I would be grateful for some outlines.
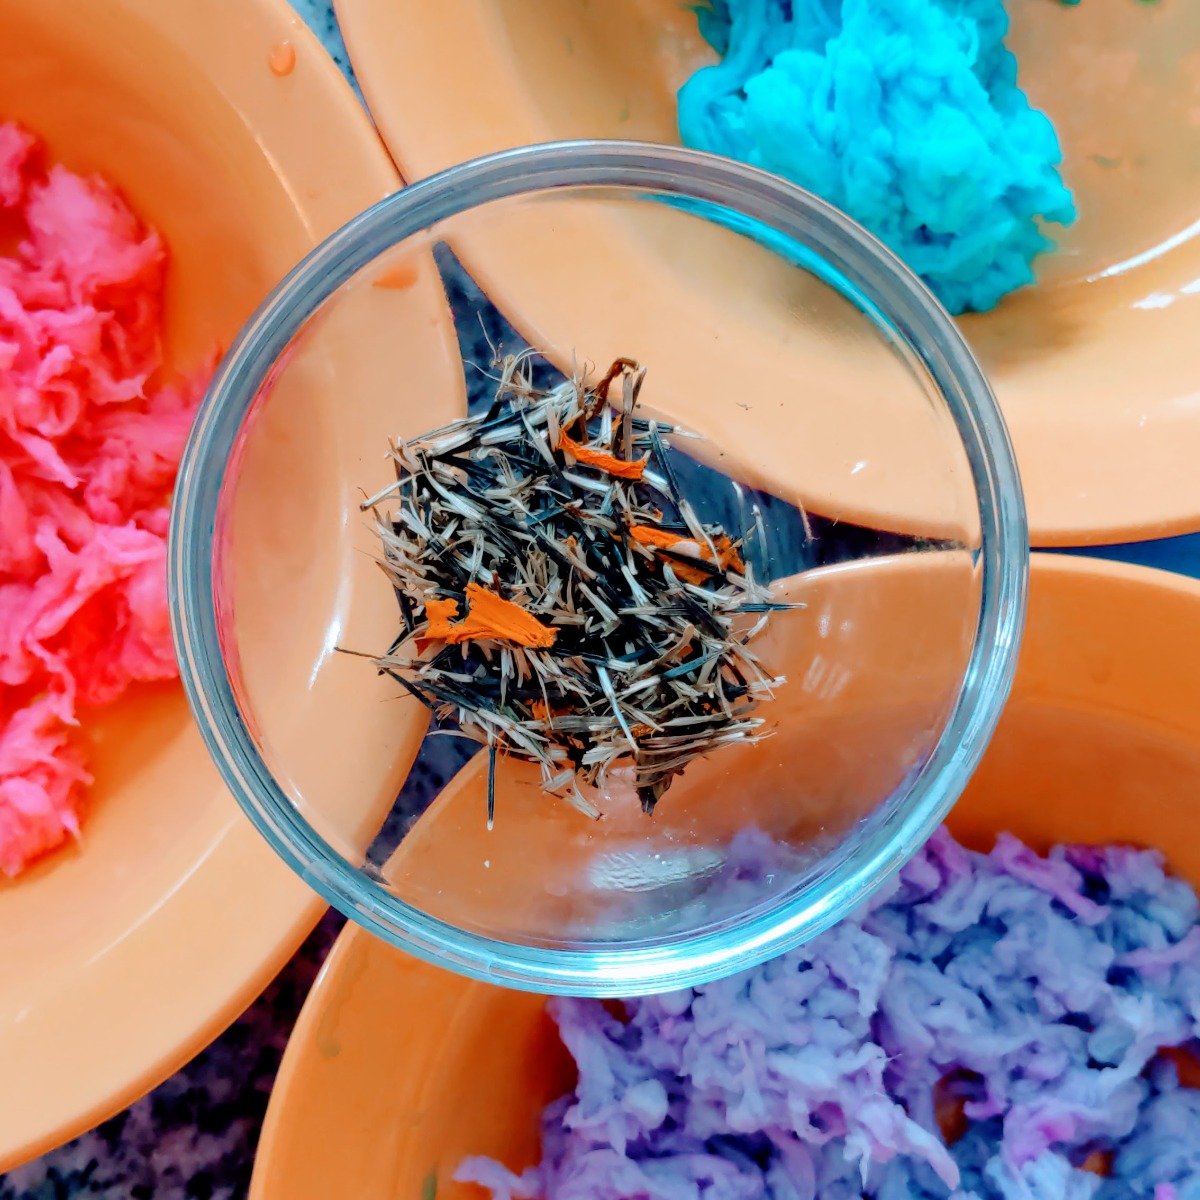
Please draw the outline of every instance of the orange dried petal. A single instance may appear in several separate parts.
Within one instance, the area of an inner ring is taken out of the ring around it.
[[[433,600],[426,603],[425,611],[429,626],[426,637],[431,640],[442,640],[454,645],[476,640],[494,640],[507,641],[531,648],[546,648],[554,644],[558,630],[541,623],[538,618],[514,602],[508,600],[476,583],[470,583],[466,589],[468,612],[461,622],[451,623],[451,618],[458,616],[458,606],[455,600]]]
[[[630,536],[642,545],[672,550],[684,543],[697,545],[692,539],[651,526],[635,525],[629,527]],[[717,554],[717,564],[724,570],[733,569],[739,573],[744,573],[744,563],[728,536],[722,535],[714,543]],[[710,577],[706,572],[672,560],[671,566],[674,572],[687,582],[702,584]],[[713,561],[712,553],[707,545],[699,544],[699,557],[706,561]]]
[[[718,562],[722,569],[727,570],[731,568],[739,574],[744,574],[745,564],[730,538],[726,535],[722,535],[714,542],[718,555]],[[703,551],[703,555],[706,559],[711,557],[707,552],[707,546]]]
[[[426,637],[431,640],[445,640],[451,637],[455,628],[450,622],[459,616],[458,602],[452,598],[443,600],[435,599],[427,601],[425,607],[425,615],[429,625]]]
[[[632,525],[629,529],[630,536],[638,543],[649,546],[670,549],[683,539],[676,534],[652,526]]]
[[[558,448],[570,454],[577,462],[603,471],[615,477],[630,480],[641,480],[646,466],[646,459],[633,461],[623,460],[609,453],[593,449],[582,444],[572,438],[564,431],[560,434]]]

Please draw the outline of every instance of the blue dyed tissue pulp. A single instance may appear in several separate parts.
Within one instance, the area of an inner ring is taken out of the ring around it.
[[[683,144],[749,163],[791,180],[847,212],[884,242],[919,275],[951,313],[991,310],[1006,294],[1033,281],[1034,258],[1054,245],[1041,229],[1044,222],[1069,225],[1077,211],[1058,169],[1063,155],[1049,118],[1032,108],[1017,84],[1017,60],[1003,45],[1009,22],[1000,0],[714,0],[697,11],[701,31],[723,60],[696,72],[678,93],[679,128]]]

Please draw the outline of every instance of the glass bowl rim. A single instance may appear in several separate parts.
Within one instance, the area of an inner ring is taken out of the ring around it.
[[[231,793],[274,850],[305,882],[350,919],[405,951],[477,979],[542,993],[620,997],[693,985],[742,970],[785,951],[832,925],[890,877],[918,849],[945,817],[975,769],[993,733],[1012,684],[1024,621],[1028,570],[1027,524],[1017,465],[1005,424],[986,378],[953,321],[920,280],[883,245],[844,214],[810,193],[753,167],[697,151],[638,142],[589,140],[548,143],[488,154],[409,185],[361,213],[315,248],[280,282],[247,322],[220,365],[204,397],[183,454],[171,514],[168,553],[168,586],[171,620],[183,686],[204,742]],[[860,309],[868,302],[889,322],[929,373],[950,412],[967,454],[979,509],[982,593],[974,644],[956,704],[928,761],[909,783],[902,811],[853,847],[818,883],[818,897],[801,896],[713,932],[626,946],[554,949],[497,940],[444,922],[394,897],[334,851],[307,822],[275,781],[240,713],[221,653],[213,559],[220,496],[233,445],[250,407],[293,337],[334,292],[380,254],[430,227],[485,204],[558,190],[599,189],[671,195],[715,205],[764,222],[816,251],[846,283]]]

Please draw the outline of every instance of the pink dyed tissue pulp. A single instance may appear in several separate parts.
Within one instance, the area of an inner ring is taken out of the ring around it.
[[[143,226],[110,184],[47,164],[39,140],[14,124],[0,125],[0,220],[21,230],[15,254],[0,258],[0,872],[11,876],[78,833],[89,777],[77,714],[117,700],[131,683],[176,678],[177,668],[168,625],[165,560],[169,496],[200,391],[198,384],[175,388],[158,383],[167,252],[157,233]]]

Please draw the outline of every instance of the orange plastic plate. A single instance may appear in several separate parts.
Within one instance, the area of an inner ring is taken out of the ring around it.
[[[1035,545],[1092,545],[1200,530],[1200,373],[1194,346],[1200,322],[1200,233],[1195,198],[1200,187],[1200,7],[1186,0],[1115,0],[1071,6],[1039,0],[1011,0],[1011,46],[1020,61],[1022,85],[1058,128],[1081,219],[1039,263],[1039,285],[1009,298],[992,314],[963,318],[961,328],[993,382],[1016,445]],[[676,142],[675,92],[691,71],[714,57],[699,35],[691,5],[679,0],[460,0],[451,6],[416,0],[335,0],[354,67],[383,136],[407,179],[419,178],[484,152],[561,138],[610,137]],[[641,250],[635,231],[615,232],[597,223],[586,239],[592,264],[575,266],[576,286],[547,291],[535,284],[542,245],[534,235],[513,246],[496,234],[460,239],[457,249],[507,316],[540,345],[568,345],[587,308],[590,283]],[[748,464],[770,456],[771,431],[751,418],[715,422],[732,461]],[[707,308],[720,314],[727,300],[715,280],[699,281],[679,318],[674,338],[684,340]],[[687,397],[694,428],[698,403],[720,416],[731,399],[718,393]],[[665,266],[661,287],[664,311],[671,311],[682,286]],[[792,422],[821,421],[821,413],[806,411],[801,394],[790,409]],[[844,500],[834,488],[817,510],[834,516]],[[886,525],[889,500],[882,480],[876,509]],[[613,331],[592,321],[596,343],[608,346]],[[776,488],[793,485],[776,455]]]
[[[178,686],[140,689],[89,727],[96,780],[80,846],[64,849],[10,883],[0,882],[0,1173],[109,1116],[179,1067],[236,1016],[290,956],[324,906],[275,856],[243,817],[212,766]],[[136,211],[163,232],[173,256],[169,298],[168,357],[173,368],[195,370],[213,348],[226,345],[263,296],[315,242],[396,187],[399,180],[361,107],[323,50],[283,0],[208,0],[203,4],[136,0],[0,0],[0,119],[19,119],[48,141],[51,153],[76,171],[99,171],[123,188]],[[449,313],[431,260],[397,305],[414,305],[422,320],[397,321],[396,339],[410,338],[450,416],[462,389]]]
[[[438,1200],[471,1200],[481,1193],[451,1181],[456,1167],[466,1155],[487,1154],[519,1170],[539,1159],[539,1111],[569,1086],[573,1069],[544,1010],[545,999],[464,980],[416,961],[351,926],[344,931],[314,988],[292,1035],[270,1103],[251,1188],[252,1200],[323,1200],[330,1196],[368,1196],[381,1200],[421,1200],[436,1193]],[[1163,849],[1173,870],[1200,885],[1200,639],[1200,582],[1122,564],[1034,555],[1028,627],[1012,699],[976,778],[952,814],[951,828],[965,843],[987,850],[997,830],[1010,830],[1041,850],[1060,842],[1125,842]],[[925,585],[915,571],[907,577],[919,589]]]

